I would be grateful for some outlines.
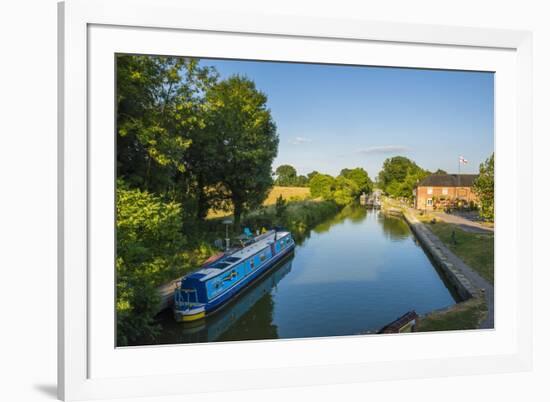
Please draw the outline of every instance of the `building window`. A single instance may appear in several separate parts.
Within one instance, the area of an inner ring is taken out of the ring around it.
[[[447,188],[443,188],[442,190],[442,194],[445,195],[449,194],[448,193],[448,189]]]
[[[433,204],[433,200],[430,198],[431,199],[427,199],[426,202],[427,206],[432,206]]]
[[[433,194],[433,189],[432,187],[428,187],[427,190],[427,194]]]

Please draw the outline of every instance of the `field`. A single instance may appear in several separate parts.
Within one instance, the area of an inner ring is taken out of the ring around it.
[[[283,199],[290,201],[299,201],[304,200],[310,197],[310,191],[308,187],[292,187],[274,186],[263,203],[265,206],[274,205],[279,195],[282,195]],[[208,218],[219,218],[228,216],[232,213],[224,211],[219,211],[211,210],[208,215]]]
[[[304,200],[310,196],[310,191],[308,187],[290,187],[274,186],[267,198],[264,202],[264,205],[270,205],[275,204],[276,200],[280,195],[286,200],[294,200],[292,201]]]

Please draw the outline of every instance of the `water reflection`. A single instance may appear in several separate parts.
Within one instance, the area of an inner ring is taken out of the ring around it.
[[[378,221],[382,227],[383,231],[386,236],[392,240],[397,241],[406,240],[410,235],[410,230],[406,222],[401,218],[389,215],[385,215],[380,212],[377,217]]]

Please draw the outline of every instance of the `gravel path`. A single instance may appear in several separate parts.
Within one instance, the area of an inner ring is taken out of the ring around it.
[[[473,221],[457,215],[449,214],[442,212],[430,212],[439,219],[445,222],[454,224],[458,226],[463,230],[467,232],[485,234],[494,233],[494,228],[488,227],[483,225],[478,222]]]

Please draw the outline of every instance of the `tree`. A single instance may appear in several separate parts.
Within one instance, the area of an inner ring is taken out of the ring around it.
[[[433,174],[438,175],[444,175],[449,174],[446,171],[441,169],[437,169]]]
[[[208,110],[207,130],[217,135],[217,156],[212,162],[211,171],[228,191],[229,196],[232,202],[235,225],[239,225],[241,216],[244,211],[260,206],[273,184],[271,173],[272,163],[277,154],[278,140],[275,123],[267,106],[267,96],[256,89],[254,82],[244,77],[238,76],[233,76],[216,84],[206,92],[206,98]]]
[[[309,182],[310,192],[312,197],[316,198],[320,197],[326,200],[331,200],[333,191],[336,189],[336,180],[332,176],[320,173],[313,176]]]
[[[317,171],[313,171],[307,174],[307,178],[308,182],[312,180],[311,179],[316,175],[320,173]]]
[[[175,57],[120,55],[117,59],[117,168],[119,177],[123,177],[132,186],[155,192],[164,192],[175,188],[177,179],[186,169],[185,157],[191,144],[192,133],[205,125],[200,113],[202,106],[200,100],[204,91],[217,79],[217,75],[213,69],[198,67],[198,60]]]
[[[296,184],[297,175],[297,171],[293,166],[289,165],[281,165],[276,169],[275,173],[277,176],[275,183],[280,186],[292,186]]]
[[[279,195],[276,200],[275,206],[276,216],[278,218],[282,218],[287,208],[287,204],[286,200],[281,196],[283,195]]]
[[[480,164],[478,177],[474,182],[473,189],[480,201],[480,216],[485,219],[492,221],[494,220],[494,152],[485,162]]]
[[[117,242],[116,269],[117,277],[116,287],[117,291],[117,338],[119,345],[125,345],[140,339],[153,339],[157,333],[157,327],[152,319],[157,312],[159,297],[156,288],[167,278],[174,278],[183,263],[179,253],[186,242],[180,231],[182,225],[180,205],[174,202],[165,202],[159,197],[145,191],[130,188],[121,180],[117,180],[116,212]]]
[[[296,177],[295,186],[301,187],[305,187],[308,185],[308,181],[307,177],[303,175],[300,175]]]
[[[335,183],[334,190],[331,196],[334,201],[339,205],[343,206],[351,203],[357,198],[360,193],[360,189],[358,185],[352,180],[341,175],[336,178]]]
[[[396,197],[400,197],[411,198],[413,189],[418,181],[430,174],[425,170],[421,168],[415,163],[407,158],[402,156],[398,156],[396,157],[389,158],[384,161],[383,167],[378,176],[378,183],[383,190],[390,195]]]
[[[367,194],[371,192],[373,188],[373,184],[367,172],[362,168],[356,168],[352,169],[344,169],[340,172],[340,176],[341,176],[352,181],[357,185],[359,194],[363,192],[367,193]]]

